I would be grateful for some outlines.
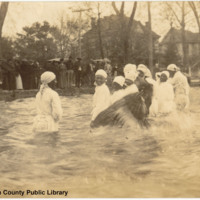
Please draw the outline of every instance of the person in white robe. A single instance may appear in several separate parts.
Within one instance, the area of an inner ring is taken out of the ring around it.
[[[98,114],[109,107],[111,103],[110,94],[110,92],[106,84],[107,74],[104,70],[100,69],[95,74],[95,82],[96,86],[95,91],[93,98],[93,104],[92,117],[91,121],[94,121]]]
[[[177,109],[178,110],[182,110],[180,111],[186,110],[189,106],[189,85],[186,77],[180,72],[180,68],[178,68],[175,64],[171,64],[169,65],[168,65],[167,69],[170,74],[170,82],[172,85],[174,89],[175,97],[175,101]]]
[[[23,89],[22,78],[21,80],[21,75],[18,73],[15,78],[16,80],[16,89],[18,90],[22,90]]]
[[[58,132],[59,130],[59,121],[61,120],[62,114],[62,108],[60,99],[58,93],[51,88],[55,88],[56,81],[56,77],[54,73],[53,72],[45,71],[41,76],[41,84],[40,89],[36,96],[36,101],[37,115],[34,120],[33,129],[34,132],[50,132],[48,133],[54,132]]]
[[[123,87],[125,82],[125,78],[122,76],[116,76],[113,81],[112,87],[113,89],[113,93],[111,97],[111,102],[112,104],[119,100],[120,99],[124,96],[124,91]]]
[[[157,112],[155,112],[155,109],[153,114],[156,115],[160,116],[161,115],[166,115],[171,113],[175,110],[174,95],[173,86],[168,82],[169,76],[169,72],[167,71],[163,71],[161,74],[160,79],[160,83],[157,87],[157,88],[156,92],[155,97],[157,104]]]
[[[132,64],[128,64],[126,65],[125,65],[124,69],[125,81],[124,85],[125,87],[125,95],[128,95],[129,94],[138,92],[138,87],[136,86],[135,81],[138,75],[137,68],[136,70],[136,65]]]

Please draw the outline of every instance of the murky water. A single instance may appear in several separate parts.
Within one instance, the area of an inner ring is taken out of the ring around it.
[[[0,102],[1,111],[0,122],[0,188],[13,190],[22,189],[24,190],[29,189],[37,190],[42,189],[69,190],[68,197],[200,197],[200,125],[199,121],[200,113],[200,88],[192,88],[191,93],[191,112],[186,114],[179,114],[179,119],[177,118],[168,123],[161,119],[154,123],[150,130],[142,130],[138,128],[103,128],[96,130],[91,133],[89,128],[92,95],[85,95],[78,97],[61,97],[64,111],[64,115],[60,125],[60,132],[57,134],[36,134],[32,133],[32,123],[35,112],[34,98],[18,100],[11,102]]]

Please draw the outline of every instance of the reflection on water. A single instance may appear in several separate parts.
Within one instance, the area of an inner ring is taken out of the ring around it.
[[[179,115],[180,120],[167,123],[161,120],[153,123],[151,130],[141,130],[137,128],[122,129],[118,128],[101,128],[90,133],[89,125],[92,99],[90,95],[84,95],[80,97],[61,97],[64,111],[64,115],[60,125],[60,132],[56,134],[36,134],[32,133],[32,123],[35,112],[34,98],[25,99],[7,103],[0,102],[1,109],[0,124],[0,158],[1,162],[0,169],[0,187],[10,189],[60,189],[69,191],[69,197],[200,197],[200,133],[199,126],[200,106],[198,99],[200,93],[200,89],[192,89],[192,97],[191,114],[187,116],[183,115]],[[177,126],[180,121],[184,122],[182,126]],[[192,121],[192,126],[188,127]]]

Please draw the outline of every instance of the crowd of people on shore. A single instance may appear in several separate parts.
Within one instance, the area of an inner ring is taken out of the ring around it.
[[[152,77],[150,70],[145,65],[141,64],[137,66],[133,64],[128,64],[123,68],[124,76],[116,76],[112,83],[112,90],[110,91],[107,85],[108,73],[103,69],[98,69],[95,73],[95,84],[96,86],[93,101],[91,123],[91,127],[95,127],[95,121],[101,113],[108,109],[125,97],[131,95],[135,98],[134,94],[141,94],[139,99],[140,103],[136,105],[130,105],[134,107],[140,106],[136,109],[136,115],[132,114],[137,118],[138,114],[140,120],[143,113],[146,116],[165,116],[177,110],[182,111],[187,109],[189,105],[189,86],[187,78],[185,76],[175,64],[170,64],[165,71],[157,72],[155,75],[155,81]],[[41,76],[41,85],[36,97],[37,112],[38,114],[35,119],[34,124],[34,131],[39,132],[47,131],[48,132],[54,132],[58,131],[58,123],[62,116],[62,106],[58,94],[53,90],[56,85],[56,76],[54,72],[46,71]],[[102,120],[107,120],[105,115]],[[134,104],[132,100],[128,104]],[[111,109],[111,113],[116,111]]]
[[[57,82],[56,87],[62,89],[69,88],[73,86],[79,87],[84,86],[94,86],[95,74],[98,69],[103,69],[107,72],[108,76],[108,84],[111,84],[113,76],[119,75],[119,69],[116,67],[112,67],[110,60],[106,59],[93,60],[91,59],[88,64],[82,62],[82,58],[77,58],[74,62],[71,56],[67,60],[63,59],[53,59],[44,63],[40,63],[36,61],[28,60],[24,59],[22,60],[16,59],[4,60],[0,60],[0,83],[2,90],[16,90],[23,89],[27,90],[32,89],[38,89],[40,86],[40,78],[41,74],[45,71],[50,71],[54,73],[57,78]]]
[[[12,59],[8,60],[0,60],[0,81],[1,89],[6,90],[20,90],[24,89],[27,90],[32,89],[36,89],[39,87],[40,83],[40,76],[45,70],[38,62],[34,61],[29,61],[24,59],[22,60],[15,59]]]
[[[72,58],[71,55],[67,61],[61,58],[59,62],[55,61],[53,61],[47,65],[46,69],[56,74],[57,80],[58,82],[57,87],[62,89],[69,88],[73,86],[79,87],[84,86],[94,86],[95,78],[95,74],[97,70],[102,69],[106,71],[108,75],[108,82],[112,82],[110,80],[117,72],[118,74],[117,69],[113,68],[112,68],[110,60],[106,59],[102,59],[96,60],[91,59],[88,64],[82,63],[82,59],[78,57],[74,63]]]

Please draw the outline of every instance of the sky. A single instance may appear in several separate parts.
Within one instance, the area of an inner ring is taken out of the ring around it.
[[[78,13],[71,12],[78,8],[84,8],[83,2],[10,2],[7,15],[5,21],[3,28],[3,36],[8,36],[13,38],[16,37],[16,33],[21,33],[24,26],[30,26],[36,21],[40,22],[47,21],[53,25],[58,25],[58,21],[59,17],[62,13],[66,13],[69,17],[73,17],[78,19]],[[170,28],[170,23],[168,19],[167,21],[163,15],[163,9],[160,2],[151,2],[152,22],[152,28],[155,32],[161,36],[161,39],[165,35]],[[136,20],[140,20],[143,24],[148,20],[146,2],[139,2],[135,18]],[[101,16],[106,16],[111,14],[115,14],[113,8],[110,6],[111,2],[100,2]],[[130,15],[133,6],[133,2],[125,2],[125,14]],[[190,25],[189,29],[196,32],[196,27],[193,22],[193,25]],[[96,6],[97,2],[95,2],[93,6],[93,11],[97,12]],[[120,6],[121,2],[116,2],[117,6]],[[87,16],[82,15],[83,18]]]

